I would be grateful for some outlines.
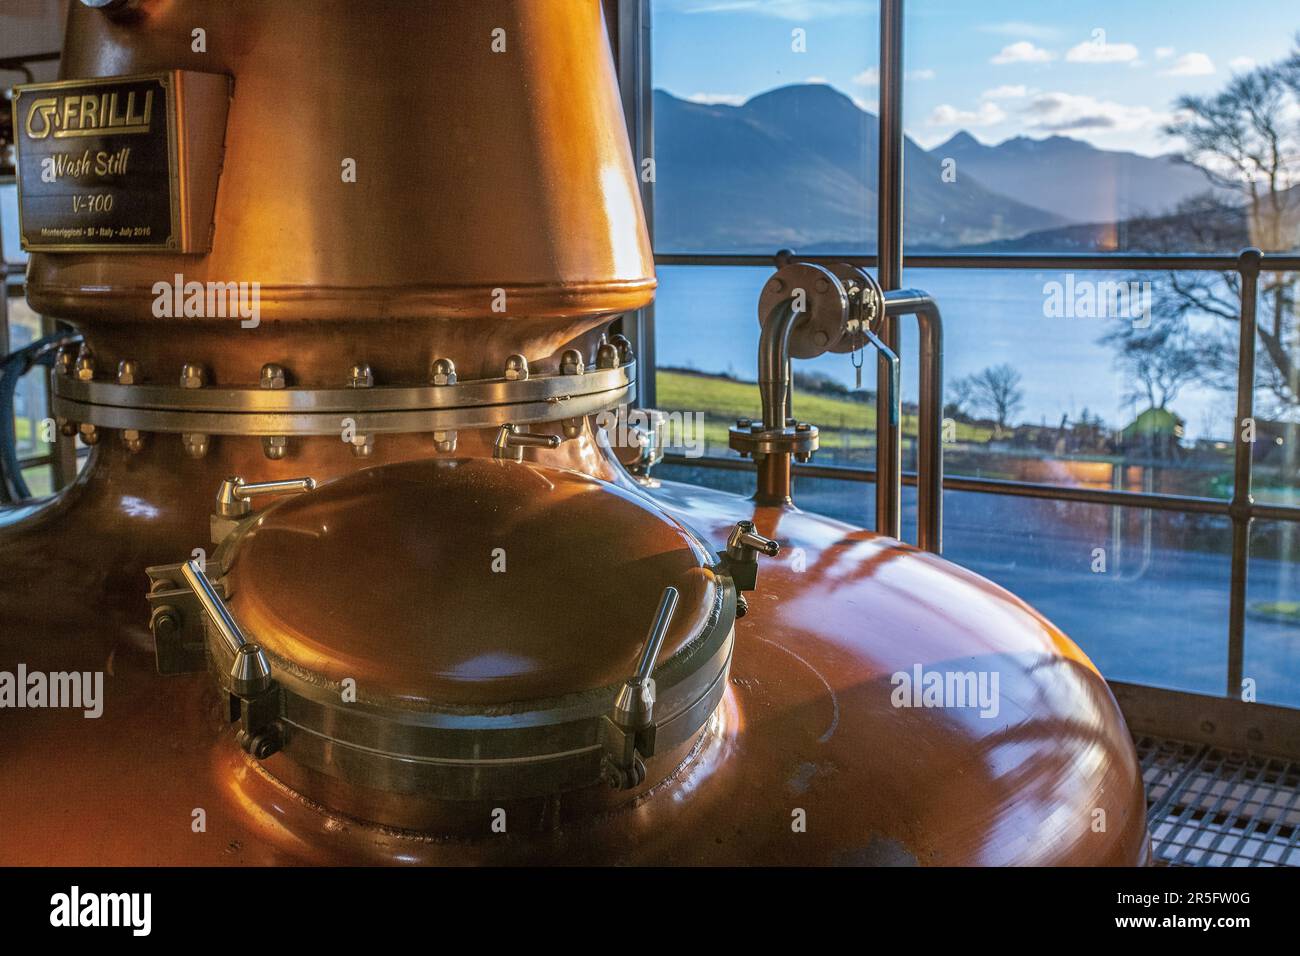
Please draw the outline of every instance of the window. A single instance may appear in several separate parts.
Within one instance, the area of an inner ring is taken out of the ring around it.
[[[946,555],[1021,593],[1069,631],[1113,678],[1230,695],[1255,672],[1260,698],[1300,706],[1279,679],[1300,669],[1286,642],[1300,640],[1294,540],[1300,493],[1300,329],[1295,320],[1300,271],[1300,13],[1283,0],[1266,0],[1251,17],[1227,18],[1209,1],[1075,5],[910,0],[905,25],[904,283],[931,292],[945,313]],[[700,0],[653,0],[654,216],[660,287],[654,316],[656,404],[668,410],[704,412],[708,456],[730,460],[725,428],[738,417],[755,417],[758,294],[781,247],[812,257],[875,253],[879,20],[876,3],[773,1],[759,5],[721,5]],[[855,469],[852,480],[796,478],[799,504],[870,527],[875,443],[874,358],[868,354],[861,384],[851,356],[832,355],[796,364],[795,412],[823,430],[817,463]],[[1258,284],[1254,369],[1239,368],[1243,276],[1236,254],[1252,244],[1268,254]],[[915,467],[916,335],[904,321],[904,469]],[[748,492],[753,475],[678,456],[664,475]],[[1245,441],[1259,514],[1249,533],[1235,533],[1228,505],[1239,491],[1237,449]],[[1229,620],[1232,568],[1250,562],[1242,619]],[[1018,495],[1020,484],[1061,489],[1058,502]],[[1254,401],[1249,423],[1237,422],[1237,396],[1244,382]],[[1111,559],[1103,572],[1092,568],[1094,548]],[[904,495],[906,537],[915,501]]]

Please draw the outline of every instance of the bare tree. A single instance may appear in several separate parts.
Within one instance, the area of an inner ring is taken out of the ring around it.
[[[1203,357],[1180,320],[1163,317],[1144,328],[1130,323],[1122,325],[1103,337],[1100,341],[1117,349],[1116,365],[1128,373],[1132,385],[1124,398],[1126,403],[1135,405],[1145,402],[1148,408],[1164,409],[1175,400],[1182,387],[1199,377]]]
[[[1183,96],[1175,104],[1175,118],[1166,128],[1167,134],[1181,138],[1186,145],[1182,158],[1204,170],[1214,189],[1171,216],[1128,224],[1133,246],[1165,252],[1217,252],[1251,243],[1266,252],[1286,252],[1300,247],[1300,36],[1295,49],[1285,60],[1234,76],[1220,92],[1209,96]],[[1228,391],[1235,390],[1240,286],[1237,273],[1169,272],[1161,283],[1155,304],[1157,314],[1179,321],[1195,318],[1218,319],[1196,333],[1194,345],[1201,352],[1200,367],[1207,382]],[[1292,273],[1265,273],[1260,276],[1258,336],[1261,355],[1257,370],[1259,387],[1273,401],[1260,412],[1278,417],[1292,417],[1300,404],[1300,357],[1297,353],[1297,276]],[[1127,340],[1111,343],[1127,347]]]
[[[1006,430],[1010,419],[1023,405],[1023,391],[1019,386],[1022,379],[1021,374],[1012,366],[1006,363],[986,368],[971,378],[975,404],[988,411],[994,417],[998,437]]]
[[[976,395],[976,388],[972,376],[964,376],[951,381],[947,384],[948,401],[945,407],[945,415],[954,418],[968,413],[975,403]]]

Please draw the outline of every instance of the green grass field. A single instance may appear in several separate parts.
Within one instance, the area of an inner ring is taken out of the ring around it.
[[[700,412],[704,414],[705,437],[710,445],[727,446],[727,429],[740,417],[757,419],[761,412],[757,385],[724,378],[674,371],[659,371],[656,376],[657,406],[666,411]],[[874,421],[874,403],[857,402],[822,394],[807,392],[796,388],[793,400],[794,415],[819,427],[821,434],[820,443],[823,448],[872,448],[875,444]],[[955,438],[958,442],[984,442],[990,438],[990,430],[956,421]],[[905,435],[916,435],[917,417],[904,412],[902,426]]]

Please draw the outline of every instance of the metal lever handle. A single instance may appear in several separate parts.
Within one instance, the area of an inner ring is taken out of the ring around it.
[[[229,612],[222,600],[195,558],[181,565],[180,571],[184,579],[198,599],[201,606],[218,631],[223,641],[231,652],[237,654],[240,648],[248,643],[241,629]]]
[[[667,632],[679,600],[679,593],[676,588],[669,586],[664,591],[652,625],[648,633],[643,652],[634,677],[635,681],[649,679],[666,637]]]
[[[651,675],[661,650],[678,603],[679,593],[676,588],[669,586],[664,591],[649,632],[635,674],[624,683],[615,702],[615,722],[624,728],[639,729],[649,726],[652,721],[655,698],[655,683]]]
[[[889,424],[891,428],[899,426],[901,419],[900,360],[898,355],[882,340],[874,333],[868,329],[864,328],[865,337],[881,355],[888,364],[890,372],[886,385],[887,392],[884,398],[889,410]]]
[[[310,477],[253,483],[246,483],[242,477],[233,476],[223,480],[218,491],[216,501],[216,510],[218,515],[229,518],[241,517],[251,513],[251,499],[260,496],[298,493],[313,491],[316,487],[316,481]]]
[[[757,551],[774,558],[780,551],[780,543],[756,532],[752,521],[738,521],[729,537],[727,544],[727,551],[734,559],[747,561],[752,559],[751,551]]]
[[[234,656],[230,674],[232,681],[231,689],[235,696],[253,698],[266,691],[271,685],[271,672],[269,662],[261,646],[248,640],[195,558],[179,566],[182,576],[198,600],[204,611],[215,627],[223,642]]]
[[[558,435],[533,433],[522,431],[522,426],[505,424],[499,428],[494,444],[493,455],[499,459],[522,461],[522,447],[532,447],[557,448],[562,441]]]

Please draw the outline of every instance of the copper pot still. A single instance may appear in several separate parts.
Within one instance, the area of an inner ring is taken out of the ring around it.
[[[654,267],[600,3],[571,0],[428,2],[126,0],[70,3],[60,87],[19,91],[14,116],[115,149],[165,157],[103,186],[129,233],[41,234],[50,214],[35,183],[22,199],[32,307],[77,325],[86,341],[54,370],[55,414],[93,450],[77,480],[59,495],[0,515],[0,671],[103,673],[102,715],[34,706],[6,712],[9,773],[0,776],[7,825],[0,862],[77,865],[416,862],[443,864],[1131,864],[1147,859],[1144,801],[1133,745],[1107,684],[1070,639],[1012,594],[936,556],[794,507],[628,474],[605,427],[634,394],[637,356],[609,323],[653,299]],[[187,307],[190,286],[257,290],[256,312]],[[71,822],[65,842],[49,845],[49,814]],[[104,94],[133,92],[132,109],[115,113]]]

